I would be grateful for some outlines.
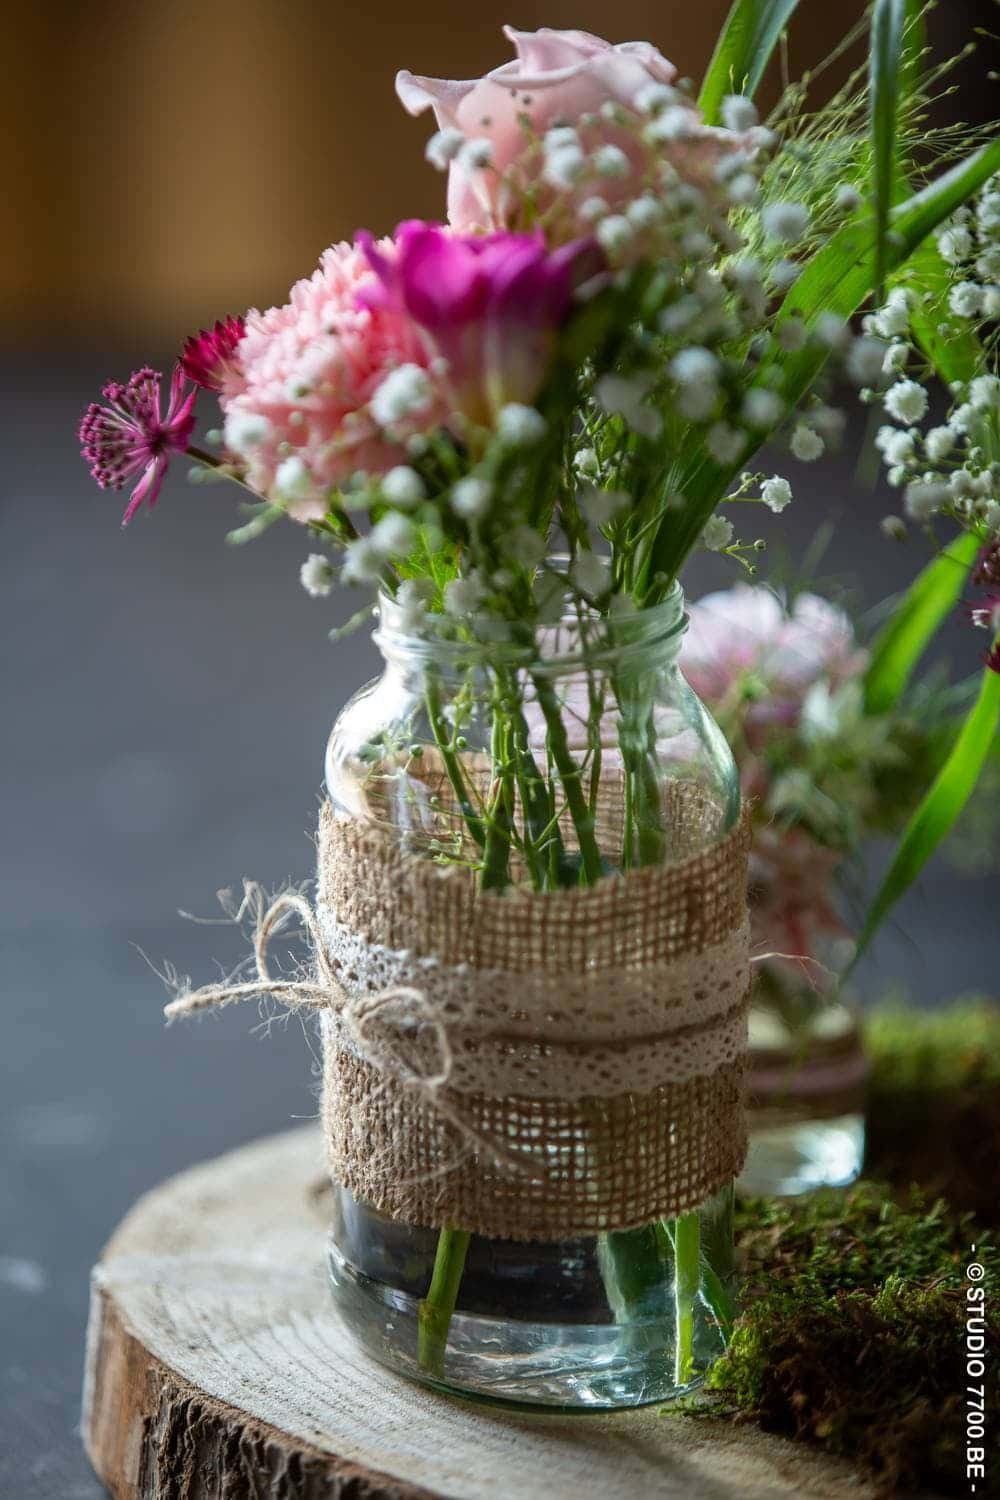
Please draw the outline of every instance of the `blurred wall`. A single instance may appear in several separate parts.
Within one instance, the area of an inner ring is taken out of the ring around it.
[[[323,246],[363,225],[385,232],[406,215],[437,217],[442,211],[442,182],[421,158],[430,123],[411,120],[394,99],[393,76],[399,66],[443,76],[473,76],[508,58],[500,25],[582,27],[618,40],[648,37],[685,72],[700,78],[730,0],[546,0],[520,0],[515,8],[496,0],[385,0],[368,6],[313,0],[136,0],[63,4],[44,1],[6,25],[0,49],[0,315],[8,340],[120,340],[138,348],[144,339],[173,345],[187,329],[230,310],[282,300],[292,280],[310,270]],[[861,0],[802,0],[790,46],[794,70],[821,59],[861,10]]]

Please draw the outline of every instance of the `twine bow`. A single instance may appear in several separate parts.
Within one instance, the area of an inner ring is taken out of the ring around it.
[[[424,991],[409,985],[397,985],[373,994],[350,996],[330,961],[313,907],[299,891],[287,890],[270,901],[259,883],[244,880],[244,897],[231,919],[237,924],[252,916],[255,978],[243,981],[228,980],[191,990],[185,987],[163,1008],[167,1021],[248,1000],[274,997],[294,1010],[334,1011],[360,1055],[375,1069],[418,1093],[453,1126],[468,1146],[511,1173],[536,1175],[545,1165],[531,1163],[485,1137],[443,1095],[452,1074],[453,1054],[445,1022]],[[315,967],[290,980],[271,973],[267,959],[269,944],[292,916],[297,916],[309,939]],[[405,1027],[429,1026],[440,1061],[436,1072],[422,1072],[415,1068],[400,1043],[392,1041],[392,1028],[386,1024],[392,1011]]]

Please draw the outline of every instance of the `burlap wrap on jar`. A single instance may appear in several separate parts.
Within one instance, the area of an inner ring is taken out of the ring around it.
[[[746,820],[710,849],[578,888],[539,894],[516,887],[501,893],[477,893],[472,870],[408,855],[394,836],[373,825],[339,818],[327,804],[320,820],[316,925],[326,971],[335,976],[346,1003],[322,1009],[324,1130],[332,1179],[382,1213],[413,1226],[461,1228],[494,1238],[547,1241],[635,1226],[693,1209],[739,1173],[747,1150],[742,1091],[750,978],[746,883],[749,836]],[[378,1002],[359,1026],[367,995]]]

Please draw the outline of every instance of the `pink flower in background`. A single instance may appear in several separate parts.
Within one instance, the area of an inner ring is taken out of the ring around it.
[[[224,320],[217,320],[212,330],[202,330],[186,339],[181,356],[181,364],[186,376],[202,388],[233,395],[237,394],[242,385],[242,371],[237,348],[244,335],[245,325],[243,317],[230,315]]]
[[[121,489],[134,474],[140,476],[121,520],[124,527],[145,501],[151,509],[157,502],[172,454],[186,452],[195,422],[194,405],[198,389],[185,390],[185,374],[179,362],[173,370],[166,414],[161,417],[161,374],[147,366],[133,373],[126,385],[111,381],[101,389],[107,405],[92,402],[83,416],[79,431],[82,454],[100,488]]]
[[[403,223],[396,231],[394,256],[386,255],[369,234],[358,236],[378,280],[358,293],[361,305],[411,319],[422,332],[438,378],[447,388],[450,406],[475,423],[486,426],[508,402],[531,403],[546,378],[557,331],[571,309],[574,285],[604,270],[604,257],[592,241],[580,241],[549,254],[541,233],[463,237],[417,220]]]
[[[867,654],[858,647],[851,621],[843,610],[814,594],[799,593],[789,613],[768,590],[741,583],[728,590],[706,595],[689,608],[689,626],[681,651],[681,668],[695,692],[711,706],[719,706],[743,686],[749,673],[756,679],[758,700],[749,704],[743,722],[750,742],[765,736],[769,726],[794,726],[810,687],[822,680],[834,689],[864,670]]]
[[[387,376],[402,366],[427,367],[431,356],[414,323],[396,305],[362,306],[358,292],[377,283],[367,254],[359,247],[342,242],[327,249],[316,272],[293,287],[287,305],[247,314],[245,335],[239,346],[244,388],[234,395],[222,394],[227,448],[244,463],[250,486],[285,503],[290,514],[302,522],[324,515],[329,490],[346,482],[355,471],[381,472],[405,460],[405,446],[388,441],[368,409],[371,398]],[[421,413],[421,428],[442,420],[444,412],[429,407]],[[379,255],[391,262],[397,251],[388,239],[378,244]]]
[[[627,158],[622,172],[582,185],[577,192],[585,197],[598,191],[611,208],[630,201],[642,191],[649,157],[637,131],[599,113],[603,104],[618,104],[638,119],[651,86],[673,85],[677,69],[648,42],[613,44],[584,32],[546,29],[527,33],[508,26],[503,31],[516,48],[517,58],[476,80],[455,81],[416,76],[405,70],[396,75],[397,94],[411,115],[432,107],[440,129],[458,131],[470,142],[488,141],[491,160],[485,168],[459,152],[449,168],[448,220],[456,230],[497,229],[508,225],[526,188],[531,192],[541,213],[561,191],[541,181],[543,162],[536,141],[553,127],[579,127],[588,152],[605,145],[617,148]],[[747,148],[747,138],[729,131],[705,127],[695,106],[678,94],[676,106],[691,115],[681,139],[661,143],[657,154],[672,163],[684,180],[708,187],[720,154]],[[533,139],[525,133],[523,119],[529,118]]]

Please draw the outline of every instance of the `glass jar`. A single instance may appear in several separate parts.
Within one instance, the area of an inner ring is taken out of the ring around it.
[[[482,890],[516,884],[539,890],[594,883],[609,874],[697,853],[724,836],[739,818],[740,796],[736,766],[720,731],[679,672],[676,659],[686,622],[681,590],[677,586],[661,604],[607,621],[573,610],[555,624],[497,639],[495,622],[431,619],[415,634],[396,601],[382,597],[376,639],[384,659],[384,673],[350,700],[332,730],[326,758],[327,787],[335,816],[381,825],[410,853],[474,865]],[[656,1402],[692,1388],[724,1348],[734,1307],[731,1183],[693,1212],[633,1229],[548,1242],[495,1239],[395,1222],[336,1187],[329,1264],[336,1302],[348,1326],[371,1356],[412,1377],[469,1395],[565,1408],[628,1406]],[[694,801],[699,816],[681,815]]]
[[[854,944],[846,939],[822,944],[822,964],[799,964],[778,959],[759,964],[749,1022],[748,1114],[750,1140],[747,1160],[739,1187],[750,1194],[793,1196],[821,1187],[843,1187],[853,1182],[861,1174],[865,1147],[865,1093],[868,1070],[858,1008],[853,996],[840,988],[835,976],[850,957]]]

